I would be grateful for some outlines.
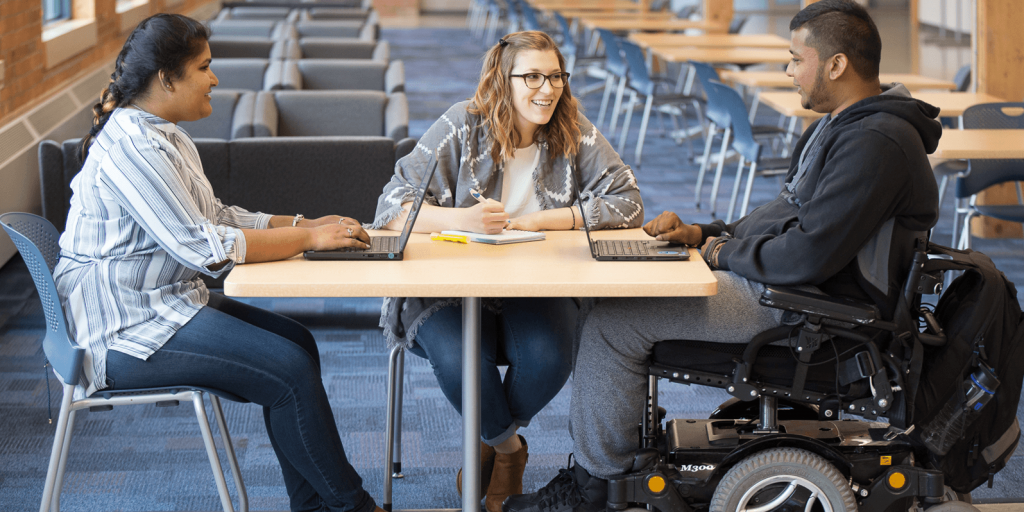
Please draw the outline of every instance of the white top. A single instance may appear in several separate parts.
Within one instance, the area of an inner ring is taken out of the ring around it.
[[[525,148],[521,148],[516,150],[512,159],[504,164],[501,200],[510,219],[531,213],[539,211],[543,209],[537,196],[536,185],[533,176],[539,165],[540,152],[536,143]]]
[[[198,274],[219,275],[245,261],[246,245],[241,229],[266,229],[271,216],[221,204],[204,174],[198,153],[187,132],[156,116],[134,109],[116,109],[92,144],[83,168],[71,183],[72,195],[66,229],[60,239],[61,257],[53,275],[70,330],[77,344],[86,350],[85,381],[75,388],[77,399],[106,387],[106,351],[113,350],[144,360],[158,350],[208,302],[208,292]],[[215,272],[209,266],[227,260],[227,264]]]

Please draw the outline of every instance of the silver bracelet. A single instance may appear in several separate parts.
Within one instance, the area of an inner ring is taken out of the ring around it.
[[[297,224],[304,219],[304,215],[302,214],[296,214],[294,218],[293,217],[292,227],[297,227]]]

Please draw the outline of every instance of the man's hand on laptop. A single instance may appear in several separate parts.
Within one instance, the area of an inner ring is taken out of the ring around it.
[[[368,249],[370,245],[370,237],[359,224],[347,224],[335,221],[335,223],[323,225],[310,230],[312,250],[318,251],[333,250],[348,248]]]
[[[701,230],[697,225],[683,223],[676,214],[672,212],[665,211],[643,226],[644,232],[660,241],[665,241],[693,246],[698,246],[701,242]]]

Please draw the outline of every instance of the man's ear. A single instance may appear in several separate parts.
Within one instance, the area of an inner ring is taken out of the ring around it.
[[[847,56],[841,52],[829,59],[828,66],[829,78],[834,81],[839,79],[849,68],[849,61]]]

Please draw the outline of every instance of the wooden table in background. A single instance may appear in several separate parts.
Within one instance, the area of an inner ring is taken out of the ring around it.
[[[637,3],[626,0],[532,0],[528,2],[534,9],[545,10],[577,9],[581,10],[613,10],[638,11],[643,8]]]
[[[729,48],[661,46],[651,46],[647,49],[655,56],[667,62],[686,62],[691,60],[708,63],[756,64],[781,64],[788,63],[791,57],[787,50],[771,48]]]
[[[308,261],[298,257],[283,261],[235,266],[225,280],[225,295],[242,297],[463,297],[463,406],[464,460],[462,510],[480,510],[480,341],[481,297],[594,297],[707,296],[717,294],[717,280],[696,251],[692,249],[689,262],[598,262],[591,257],[585,234],[579,231],[550,231],[545,241],[495,246],[475,243],[465,244],[431,241],[427,234],[413,234],[407,246],[403,261]],[[641,229],[597,231],[593,236],[599,239],[650,239]]]
[[[1024,130],[1012,129],[1001,130],[997,129],[968,129],[964,130],[944,130],[940,139],[936,150],[931,156],[935,158],[950,159],[1024,159]]]
[[[722,70],[719,75],[724,83],[734,84],[752,88],[794,88],[793,79],[787,76],[784,71],[740,71]],[[881,73],[879,77],[881,83],[899,82],[912,91],[926,89],[947,90],[952,91],[956,89],[956,85],[951,81],[932,78],[913,74]]]
[[[655,47],[711,47],[734,48],[739,47],[762,48],[774,48],[789,49],[790,41],[781,37],[770,34],[716,34],[694,35],[670,33],[633,33],[627,38],[642,48]]]
[[[940,117],[959,117],[969,107],[977,104],[999,102],[1005,101],[1000,98],[988,94],[980,93],[952,92],[916,92],[912,96],[941,109]],[[760,101],[780,113],[788,117],[794,117],[809,120],[813,120],[825,115],[803,108],[800,104],[800,96],[796,92],[788,91],[772,91],[760,93]]]
[[[661,32],[674,31],[681,31],[689,29],[697,29],[712,33],[726,33],[729,24],[723,24],[675,18],[663,19],[655,19],[645,18],[642,14],[632,16],[624,14],[615,18],[580,17],[579,22],[588,30],[593,30],[597,28],[602,28],[612,31],[622,32],[627,31],[657,31]]]

